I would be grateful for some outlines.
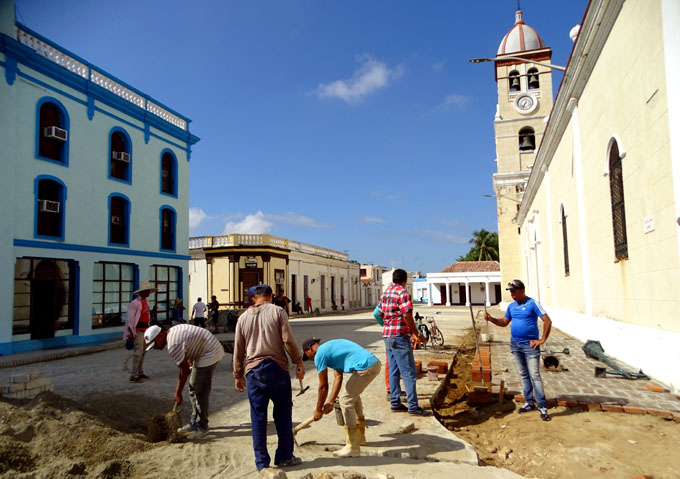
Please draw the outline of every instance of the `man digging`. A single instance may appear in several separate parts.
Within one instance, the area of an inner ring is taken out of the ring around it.
[[[207,330],[197,326],[186,324],[179,324],[167,330],[162,330],[160,326],[155,325],[146,330],[144,337],[147,351],[153,348],[161,351],[168,345],[168,351],[179,367],[180,373],[174,397],[174,401],[179,405],[183,402],[182,392],[188,377],[189,381],[189,394],[192,408],[191,421],[177,432],[188,433],[187,438],[191,440],[200,439],[208,433],[208,422],[209,400],[214,370],[224,355],[224,349],[218,340]]]
[[[343,339],[332,340],[320,345],[320,340],[316,338],[309,338],[303,342],[303,360],[313,359],[319,375],[319,383],[317,405],[313,419],[317,421],[333,410],[335,401],[338,397],[345,423],[346,441],[345,447],[332,454],[338,457],[360,457],[360,445],[366,445],[365,430],[365,418],[360,395],[370,383],[380,373],[381,363],[377,357],[364,349],[356,343]],[[332,392],[327,401],[328,389],[328,368],[335,372]],[[350,375],[343,388],[343,372]]]
[[[551,332],[551,320],[541,305],[537,301],[525,295],[525,287],[521,280],[514,280],[508,284],[508,289],[514,301],[508,306],[504,318],[500,319],[495,318],[485,312],[485,319],[501,327],[506,327],[511,321],[511,351],[516,360],[521,378],[525,403],[518,411],[521,414],[536,409],[535,396],[542,421],[547,421],[551,419],[547,411],[547,402],[540,373],[540,345],[544,344]],[[537,321],[540,316],[543,322],[543,337],[539,340],[539,331]]]

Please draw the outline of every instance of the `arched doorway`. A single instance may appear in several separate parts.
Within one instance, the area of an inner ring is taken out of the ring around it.
[[[36,265],[31,282],[31,297],[30,302],[31,306],[30,325],[31,339],[45,339],[54,337],[58,320],[61,315],[62,309],[66,301],[66,289],[62,275],[59,268],[54,260],[44,259]]]

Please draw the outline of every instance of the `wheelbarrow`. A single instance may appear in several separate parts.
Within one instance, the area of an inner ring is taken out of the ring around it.
[[[602,361],[612,368],[614,370],[607,370],[606,368],[598,367],[595,368],[595,377],[606,377],[607,374],[616,375],[623,377],[626,379],[651,379],[640,370],[637,373],[628,371],[620,367],[612,360],[604,354],[604,349],[599,341],[588,340],[582,348],[587,357]]]

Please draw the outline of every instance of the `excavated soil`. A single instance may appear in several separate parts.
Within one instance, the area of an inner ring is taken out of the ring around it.
[[[29,401],[0,401],[0,475],[4,478],[37,478],[56,479],[80,477],[93,477],[105,479],[128,478],[131,474],[134,466],[126,459],[133,454],[152,449],[153,445],[146,441],[144,435],[137,431],[143,426],[134,422],[120,421],[110,417],[98,417],[96,412],[52,393],[46,392]]]
[[[559,407],[550,410],[551,422],[542,422],[537,412],[531,412],[520,416],[516,411],[518,406],[507,394],[502,407],[497,401],[488,405],[468,405],[465,385],[470,383],[475,338],[470,334],[459,341],[458,355],[445,402],[437,411],[439,420],[458,436],[474,446],[483,464],[505,468],[525,476],[546,479],[579,479],[584,478],[629,479],[646,474],[655,479],[670,479],[679,477],[680,455],[675,453],[680,442],[680,424],[654,416],[599,411],[589,412],[578,409]]]

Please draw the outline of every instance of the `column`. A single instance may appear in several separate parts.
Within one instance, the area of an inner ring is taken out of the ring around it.
[[[470,284],[467,280],[465,283],[466,297],[466,306],[469,307],[470,305],[471,300],[470,295]]]
[[[448,279],[446,279],[446,306],[451,306],[451,298],[450,283]]]
[[[486,279],[484,285],[485,283],[485,299],[486,303],[485,303],[487,307],[491,306],[489,298],[489,284],[488,279]]]
[[[431,284],[428,280],[427,284],[428,292],[428,306],[433,306],[432,289],[432,282]]]

